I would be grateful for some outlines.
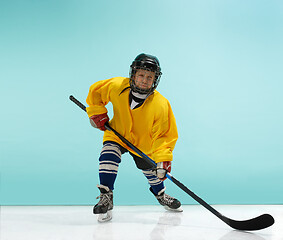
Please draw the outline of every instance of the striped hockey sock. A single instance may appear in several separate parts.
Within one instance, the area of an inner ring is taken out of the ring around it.
[[[148,180],[149,183],[154,193],[157,194],[163,189],[165,188],[164,185],[163,181],[160,180],[155,174],[152,170],[143,170],[143,173]]]
[[[114,187],[114,183],[118,172],[119,163],[121,162],[121,153],[120,148],[116,144],[110,143],[109,142],[104,144],[101,153],[99,160],[99,172],[100,184],[106,186],[113,191]]]

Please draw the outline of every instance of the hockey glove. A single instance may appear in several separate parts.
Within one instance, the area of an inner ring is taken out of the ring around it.
[[[166,161],[162,162],[159,162],[157,163],[156,174],[158,178],[162,181],[163,181],[167,178],[166,177],[167,172],[171,173],[171,161]]]
[[[90,122],[92,126],[99,129],[103,131],[107,130],[106,129],[104,125],[105,125],[105,123],[109,121],[109,117],[108,117],[107,113],[102,113],[104,114],[94,115],[90,117]]]

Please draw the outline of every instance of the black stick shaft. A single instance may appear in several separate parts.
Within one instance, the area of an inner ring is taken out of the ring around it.
[[[74,96],[70,95],[69,99],[72,101],[83,110],[86,112],[86,108],[81,102],[77,100]]]
[[[166,176],[169,179],[175,184],[189,195],[196,201],[220,219],[231,227],[240,230],[258,230],[266,228],[270,226],[275,222],[272,216],[268,214],[265,214],[255,218],[243,221],[237,221],[226,217],[220,213],[210,205],[203,200],[185,186],[169,173],[167,173]],[[108,122],[105,125],[106,129],[113,131],[115,135],[116,135],[130,148],[138,154],[142,158],[152,166],[154,169],[156,166],[155,162],[121,135],[114,129],[110,126]],[[69,98],[83,110],[86,112],[86,107],[79,101],[71,95]]]

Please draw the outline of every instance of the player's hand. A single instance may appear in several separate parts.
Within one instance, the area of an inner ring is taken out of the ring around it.
[[[108,117],[107,113],[102,113],[104,114],[94,115],[89,118],[90,120],[90,122],[92,126],[101,130],[104,131],[106,130],[105,125],[105,123],[109,121],[109,117]]]
[[[166,161],[162,162],[159,162],[157,163],[156,174],[158,178],[162,181],[163,181],[167,178],[166,177],[167,172],[171,173],[171,161]]]

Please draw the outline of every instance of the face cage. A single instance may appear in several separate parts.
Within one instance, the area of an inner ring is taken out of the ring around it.
[[[151,69],[144,67],[131,67],[129,75],[130,77],[130,86],[132,90],[141,94],[149,94],[153,92],[157,87],[159,83],[160,79],[162,73],[159,71],[152,71]],[[145,90],[143,89],[138,88],[135,83],[134,78],[133,78],[136,73],[138,69],[146,70],[147,71],[154,72],[155,74],[155,79],[151,88]]]

